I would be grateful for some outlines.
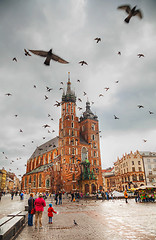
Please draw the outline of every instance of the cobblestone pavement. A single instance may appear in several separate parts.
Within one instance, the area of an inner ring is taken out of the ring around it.
[[[51,199],[47,199],[46,203],[47,203],[43,216],[43,229],[36,229],[33,227],[28,227],[27,225],[17,238],[17,240],[40,239],[46,240],[51,239],[69,240],[71,239],[78,240],[82,239],[87,240],[110,240],[115,239],[113,240],[140,239],[145,240],[149,239],[152,240],[156,239],[156,203],[135,203],[134,199],[129,200],[127,205],[124,200],[111,200],[102,202],[101,200],[96,201],[94,200],[81,200],[78,202],[71,202],[66,199],[63,201],[63,205],[57,207],[52,200],[54,209],[59,213],[53,217],[53,225],[48,225],[47,209]],[[75,220],[79,225],[74,225],[73,220]]]
[[[156,240],[156,203],[135,203],[135,199],[129,199],[127,205],[124,200],[111,200],[102,202],[101,200],[96,201],[94,200],[81,200],[78,202],[71,202],[67,199],[63,199],[63,205],[57,206],[49,198],[46,201],[47,206],[45,208],[43,216],[43,229],[35,229],[34,226],[30,227],[26,226],[20,234],[18,235],[17,240],[28,240],[32,239],[36,240],[38,239],[47,240],[52,239],[57,240],[78,240],[82,239],[87,240],[113,240],[124,240],[133,239],[140,240],[138,239],[147,240]],[[49,226],[48,222],[47,209],[50,202],[52,202],[54,209],[59,213],[56,215],[54,214],[53,220],[53,224]],[[25,196],[25,203],[19,200],[16,206],[20,203],[24,205],[27,201]],[[73,220],[74,220],[79,224],[74,226]]]
[[[5,217],[3,216],[8,216],[6,215],[17,211],[19,211],[17,210],[21,211],[25,209],[25,205],[27,205],[27,196],[24,196],[24,200],[22,200],[21,202],[19,194],[18,196],[14,196],[13,200],[11,200],[11,195],[9,194],[4,195],[6,196],[2,196],[2,198],[0,202],[0,218]]]

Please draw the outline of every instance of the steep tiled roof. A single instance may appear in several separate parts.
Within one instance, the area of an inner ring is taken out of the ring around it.
[[[53,166],[53,163],[48,163],[50,164],[46,164],[34,169],[30,172],[25,174],[26,175],[28,175],[34,173],[42,172],[52,166]]]
[[[34,158],[47,152],[51,151],[56,148],[58,147],[58,142],[59,138],[58,136],[54,138],[43,144],[36,148],[36,149],[32,155],[31,155],[30,159]]]

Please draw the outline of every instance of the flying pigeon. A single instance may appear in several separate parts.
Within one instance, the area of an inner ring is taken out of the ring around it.
[[[140,57],[138,58],[145,57],[144,54],[139,54],[136,56]]]
[[[17,62],[17,58],[15,56],[12,60]]]
[[[118,51],[118,55],[121,55],[121,53],[122,52]]]
[[[99,97],[103,96],[103,94],[99,94]]]
[[[106,87],[105,90],[108,91],[109,89],[109,87]]]
[[[80,82],[79,78],[77,81],[78,82]]]
[[[119,6],[118,9],[125,10],[126,12],[127,14],[128,12],[128,17],[124,20],[126,23],[130,23],[129,22],[131,18],[131,17],[136,16],[138,16],[141,20],[142,18],[143,17],[141,12],[140,9],[137,9],[136,11],[136,7],[135,5],[132,9],[130,5],[121,5],[123,6]]]
[[[47,52],[48,51],[36,50],[28,50],[34,54],[38,55],[42,57],[45,57],[46,59],[44,63],[45,65],[49,66],[50,64],[51,59],[55,61],[59,61],[57,62],[64,64],[70,63],[60,57],[52,53],[52,49],[51,49]]]
[[[49,99],[48,98],[45,94],[45,100]]]
[[[97,41],[97,43],[102,40],[100,39],[102,38],[98,38],[98,37],[93,40]]]
[[[31,56],[31,54],[25,49],[24,48],[25,56]]]
[[[79,98],[78,97],[78,101],[82,102],[83,101]]]
[[[11,96],[13,95],[9,93],[8,93],[4,95]]]
[[[85,65],[83,64],[88,65],[87,62],[83,61],[81,61],[78,63],[82,65],[81,66]]]
[[[61,82],[59,83],[63,85],[63,82]]]
[[[115,115],[114,115],[114,119],[120,119]]]
[[[44,128],[50,127],[48,124],[46,124],[41,127],[45,127]]]
[[[88,94],[85,92],[83,92],[84,96]]]
[[[149,114],[155,114],[153,112],[149,111]]]
[[[138,108],[144,108],[144,106],[142,105],[138,105]]]

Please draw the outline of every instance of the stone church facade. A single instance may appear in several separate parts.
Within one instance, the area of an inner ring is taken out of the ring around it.
[[[64,191],[66,192],[77,191],[85,193],[93,193],[103,188],[102,185],[101,160],[100,154],[99,129],[98,118],[91,110],[89,101],[86,102],[86,110],[79,119],[76,115],[76,98],[75,94],[71,89],[70,77],[68,76],[67,88],[66,92],[63,92],[61,104],[61,117],[59,120],[59,136],[56,137],[36,148],[36,149],[30,158],[27,162],[27,169],[22,178],[22,189],[28,193],[31,192],[51,192]]]

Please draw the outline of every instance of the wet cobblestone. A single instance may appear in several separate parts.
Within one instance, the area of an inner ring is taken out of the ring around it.
[[[106,201],[102,202],[101,200],[97,201],[93,200],[89,201],[81,200],[78,202],[71,202],[66,199],[63,201],[63,205],[57,207],[52,200],[54,209],[59,213],[53,217],[53,224],[49,226],[48,222],[47,209],[51,199],[47,199],[46,203],[47,203],[43,216],[43,229],[35,229],[34,226],[30,227],[26,226],[20,234],[18,235],[17,240],[39,239],[46,240],[50,239],[67,240],[82,240],[80,239],[91,240],[93,239],[98,240],[126,240],[130,239],[155,240],[156,238],[156,203],[135,203],[134,199],[129,199],[129,203],[127,205],[124,200],[114,200]],[[79,224],[74,226],[73,220],[74,220]]]

